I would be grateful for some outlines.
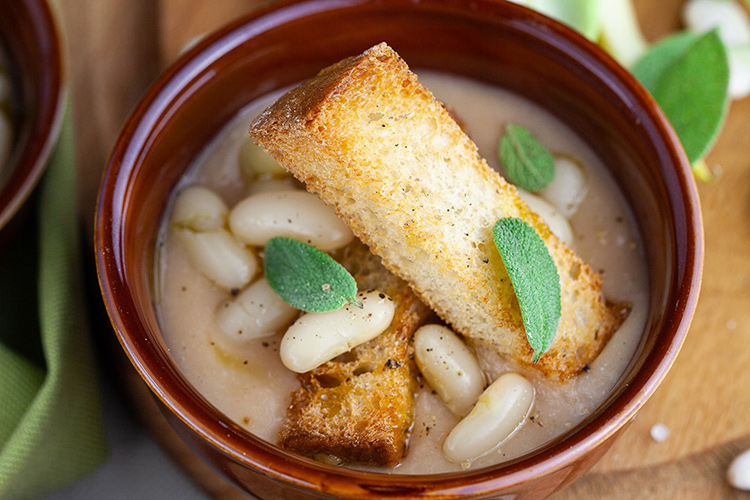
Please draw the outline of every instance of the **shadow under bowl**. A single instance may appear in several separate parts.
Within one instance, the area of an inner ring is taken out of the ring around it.
[[[615,435],[629,422],[663,379],[681,347],[694,312],[701,278],[703,241],[699,204],[690,169],[679,142],[656,103],[631,75],[591,43],[565,27],[518,5],[490,0],[376,0],[303,0],[284,3],[248,16],[214,34],[186,54],[157,81],[130,118],[116,144],[102,182],[97,209],[96,252],[101,290],[114,328],[127,355],[161,403],[174,428],[214,467],[245,491],[262,498],[544,498],[580,476],[609,448]],[[632,209],[646,249],[650,280],[650,308],[641,348],[616,390],[586,421],[552,443],[511,462],[487,468],[454,473],[413,476],[366,472],[328,466],[287,452],[250,434],[206,401],[182,375],[164,344],[153,302],[153,261],[157,234],[170,193],[189,164],[236,113],[259,96],[309,78],[328,65],[383,41],[388,42],[412,66],[467,76],[515,92],[553,113],[585,140],[604,161]]]

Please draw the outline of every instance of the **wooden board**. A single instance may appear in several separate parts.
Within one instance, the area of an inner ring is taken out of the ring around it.
[[[703,287],[698,310],[685,346],[665,382],[610,451],[582,480],[552,498],[559,500],[590,498],[613,500],[640,498],[679,498],[684,499],[737,498],[741,495],[726,486],[722,473],[731,456],[750,445],[750,302],[750,156],[747,152],[747,137],[750,130],[750,98],[732,104],[727,124],[708,161],[722,170],[717,182],[699,185],[705,223],[706,255]],[[261,0],[107,0],[62,0],[72,51],[69,61],[79,141],[79,164],[81,176],[81,210],[89,228],[92,224],[96,186],[108,152],[128,113],[151,80],[176,57],[181,47],[193,38],[213,29],[261,4]],[[644,31],[653,41],[678,28],[681,0],[635,0]],[[237,497],[197,462],[180,461],[218,499]],[[664,423],[671,431],[667,440],[659,444],[649,437],[649,431],[656,422]],[[161,426],[158,413],[149,412],[150,398],[136,398],[152,425]],[[180,449],[180,443],[167,436],[168,449]]]

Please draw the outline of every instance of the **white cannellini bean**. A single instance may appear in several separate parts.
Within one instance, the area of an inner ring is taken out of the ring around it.
[[[258,264],[256,256],[249,250],[240,244],[225,230],[197,232],[188,229],[174,228],[174,233],[183,244],[192,265],[200,272],[219,286],[228,290],[240,289],[250,282],[257,272]]]
[[[341,247],[352,241],[353,235],[350,229],[335,213],[332,207],[328,206],[315,195],[304,191],[284,191],[282,192],[265,192],[252,195],[240,202],[230,213],[229,224],[232,231],[238,239],[251,245],[263,246],[274,237],[284,236],[308,243],[326,252]]]
[[[238,155],[238,159],[242,174],[249,180],[254,179],[257,175],[268,174],[275,176],[284,176],[289,175],[289,172],[252,140],[248,138],[240,147]]]
[[[728,55],[730,72],[729,89],[729,94],[731,98],[737,100],[750,95],[750,43],[746,44],[733,46],[728,49]]]
[[[264,276],[242,292],[233,300],[227,301],[219,307],[216,316],[218,326],[227,338],[237,341],[241,341],[273,335],[281,328],[287,325],[298,315],[299,311],[281,299],[270,286],[267,280]]]
[[[10,121],[0,109],[0,170],[4,167],[10,156],[12,150],[13,134],[13,130]]]
[[[485,379],[474,354],[470,351],[461,339],[447,327],[440,325],[426,325],[421,327],[415,332],[413,339],[415,359],[421,373],[429,385],[452,412],[458,416],[463,416],[468,413],[484,389]]]
[[[683,19],[687,28],[696,32],[704,32],[719,27],[719,35],[727,47],[739,44],[750,43],[750,20],[747,14],[739,2],[722,0],[689,0],[683,7]]]
[[[732,461],[727,470],[727,480],[734,488],[746,491],[750,491],[750,449],[749,449],[739,455]]]
[[[513,373],[508,373],[501,376],[482,393],[472,411],[454,427],[443,443],[443,452],[450,461],[461,464],[472,461],[499,445],[524,423],[532,407],[534,400],[534,388],[523,376]]]
[[[196,231],[211,231],[224,228],[229,211],[227,206],[218,194],[208,188],[196,185],[184,188],[177,195],[171,215],[171,222],[181,227],[192,229]]]
[[[274,192],[299,190],[300,186],[295,179],[289,177],[285,178],[272,178],[254,181],[250,183],[246,193],[249,195],[265,192]]]
[[[362,302],[362,308],[352,305],[347,305],[337,310],[323,313],[308,313],[299,318],[286,332],[280,344],[280,353],[283,364],[291,370],[300,373],[307,372],[363,343],[376,337],[387,329],[393,319],[395,311],[395,303],[387,296],[377,291],[358,293],[358,297]]]
[[[588,187],[585,174],[581,167],[575,162],[567,158],[561,157],[556,157],[554,161],[555,165],[555,178],[551,184],[546,188],[538,192],[538,195],[550,202],[564,217],[569,218],[575,214],[587,193]]]
[[[720,37],[727,48],[728,54],[730,74],[729,85],[729,94],[732,99],[740,99],[750,94],[750,18],[739,2],[722,0],[690,0],[685,5],[682,12],[684,21],[689,30],[701,33],[718,27]]]
[[[518,188],[519,196],[526,202],[530,209],[542,218],[552,232],[559,238],[569,246],[572,246],[574,239],[573,232],[569,222],[554,206],[542,198],[522,189]]]

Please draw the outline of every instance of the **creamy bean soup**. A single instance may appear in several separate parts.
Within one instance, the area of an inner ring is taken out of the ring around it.
[[[460,420],[421,377],[414,421],[405,458],[397,467],[377,470],[402,473],[434,473],[484,467],[523,455],[566,433],[592,414],[614,389],[638,349],[647,314],[647,279],[643,248],[623,197],[593,151],[557,119],[531,103],[505,91],[469,79],[426,71],[418,72],[423,83],[460,118],[467,132],[492,167],[501,171],[497,156],[498,142],[507,124],[524,125],[556,156],[559,176],[566,178],[577,194],[566,198],[554,189],[523,197],[580,256],[603,275],[606,298],[631,305],[631,313],[596,360],[578,376],[563,384],[549,381],[531,370],[522,369],[486,352],[476,353],[488,384],[508,372],[520,373],[531,387],[532,407],[525,407],[509,437],[474,461],[450,460],[443,451],[443,442]],[[232,314],[218,312],[240,292],[248,275],[253,293],[263,294],[270,290],[262,275],[262,248],[238,243],[230,249],[218,240],[232,238],[232,231],[244,231],[232,222],[191,219],[197,235],[202,224],[225,231],[216,241],[199,241],[175,227],[173,211],[186,210],[176,203],[177,193],[190,186],[203,186],[219,196],[214,200],[209,194],[201,198],[207,213],[224,213],[253,193],[265,192],[283,209],[303,186],[272,167],[265,169],[246,135],[250,121],[281,94],[276,92],[252,103],[224,128],[193,163],[179,183],[163,221],[155,265],[157,308],[168,349],[185,375],[206,398],[235,422],[267,441],[276,443],[292,393],[301,386],[296,374],[281,363],[280,341],[298,312],[281,303],[267,326],[269,335],[249,340],[224,333],[223,325],[232,323]],[[209,280],[215,262],[198,262],[193,253],[199,248],[222,248],[220,260],[237,262],[240,277],[215,275]],[[260,162],[255,178],[243,174],[252,161]],[[335,226],[340,238],[347,238],[346,228]],[[451,401],[451,405],[467,405],[462,401]]]

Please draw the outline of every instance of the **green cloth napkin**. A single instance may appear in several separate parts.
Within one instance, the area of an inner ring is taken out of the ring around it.
[[[96,468],[106,457],[106,447],[103,431],[100,396],[89,335],[83,290],[76,196],[76,175],[72,121],[69,112],[65,117],[60,138],[35,201],[35,211],[27,217],[10,247],[0,251],[0,499],[7,500],[34,498],[71,482]]]

